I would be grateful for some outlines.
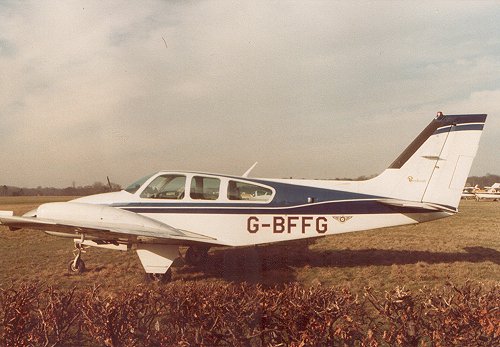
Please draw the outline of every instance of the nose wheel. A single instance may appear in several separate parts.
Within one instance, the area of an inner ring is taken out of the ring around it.
[[[71,260],[68,264],[68,272],[73,273],[77,273],[79,274],[84,272],[85,270],[85,264],[83,260],[81,259],[77,259],[79,260]]]
[[[85,270],[85,264],[81,257],[81,254],[85,252],[84,246],[79,242],[75,242],[75,248],[73,252],[75,257],[75,258],[68,263],[68,272],[71,273],[76,273],[80,274],[84,272]]]

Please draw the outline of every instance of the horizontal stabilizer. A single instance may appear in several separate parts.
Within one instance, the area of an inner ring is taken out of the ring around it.
[[[386,205],[393,206],[401,207],[418,208],[427,210],[432,211],[440,211],[455,212],[457,211],[443,206],[429,203],[424,203],[416,201],[412,201],[395,199],[381,199],[376,201]]]

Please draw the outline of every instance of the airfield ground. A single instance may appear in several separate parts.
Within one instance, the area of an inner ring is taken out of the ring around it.
[[[310,285],[318,284],[348,288],[355,292],[362,292],[367,285],[380,292],[402,286],[413,290],[424,287],[443,286],[448,280],[461,285],[467,280],[479,281],[488,287],[500,283],[500,202],[461,201],[459,214],[449,218],[413,226],[394,227],[322,238],[308,244],[304,242],[234,249],[211,249],[208,263],[200,269],[178,263],[173,271],[175,281],[245,282],[272,285],[294,282]],[[36,231],[24,230],[13,232],[0,226],[0,286],[4,288],[27,281],[39,281],[57,288],[86,287],[97,284],[110,291],[132,288],[144,282],[143,270],[134,252],[121,252],[92,248],[83,256],[88,271],[81,275],[71,275],[67,273],[67,264],[72,258],[73,240],[54,237]],[[44,202],[69,200],[69,197],[1,197],[0,210],[14,210],[16,215],[26,212]]]

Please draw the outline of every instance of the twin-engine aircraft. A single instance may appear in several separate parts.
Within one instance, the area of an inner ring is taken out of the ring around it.
[[[179,246],[188,246],[184,256],[186,263],[199,264],[205,262],[211,246],[246,246],[312,238],[376,228],[419,223],[450,216],[457,212],[461,194],[475,156],[487,114],[444,115],[440,112],[388,168],[375,178],[364,181],[346,181],[248,178],[249,170],[242,177],[195,172],[173,171],[161,171],[141,179],[122,191],[88,196],[67,202],[47,203],[21,216],[14,216],[11,211],[0,212],[0,222],[13,230],[23,228],[40,230],[52,235],[75,238],[76,255],[69,265],[70,271],[81,272],[86,268],[81,256],[82,247],[91,246],[120,250],[135,249],[146,273],[154,279],[164,281],[171,279],[170,266],[179,255]]]

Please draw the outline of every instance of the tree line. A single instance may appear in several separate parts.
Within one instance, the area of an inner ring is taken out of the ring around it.
[[[5,185],[0,185],[0,196],[83,196],[108,192],[121,190],[122,188],[119,184],[113,183],[109,185],[101,182],[95,182],[95,184],[83,186],[75,186],[75,185],[64,188],[44,187],[39,186],[35,188],[18,187]]]
[[[495,183],[500,183],[500,175],[496,175],[487,173],[485,176],[472,176],[468,177],[467,181],[467,185],[469,186],[473,186],[477,185],[482,188],[487,186],[491,186]]]

